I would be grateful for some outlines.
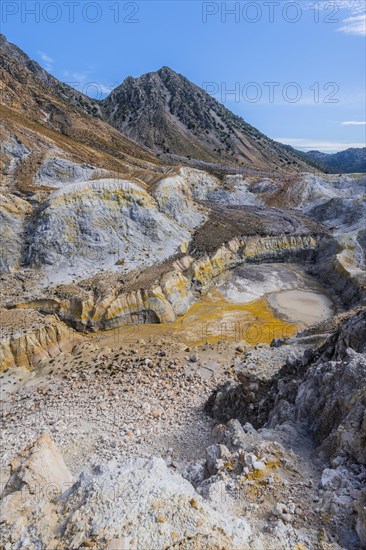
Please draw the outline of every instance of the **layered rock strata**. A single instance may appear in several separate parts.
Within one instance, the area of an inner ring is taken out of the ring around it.
[[[22,366],[31,369],[63,351],[69,351],[82,338],[53,315],[42,315],[36,311],[32,310],[10,310],[0,309],[0,370],[13,367]]]
[[[311,259],[315,257],[320,238],[307,236],[259,237],[249,237],[235,238],[219,247],[214,254],[197,257],[182,254],[156,267],[149,268],[141,273],[133,272],[122,278],[116,274],[85,281],[81,286],[71,285],[58,287],[55,291],[45,293],[44,297],[24,303],[20,301],[13,303],[11,307],[22,308],[31,307],[47,313],[55,313],[76,328],[83,330],[90,329],[94,330],[113,328],[125,323],[165,323],[173,321],[187,310],[197,297],[197,293],[206,290],[214,278],[226,270],[246,262],[265,261],[294,261],[297,257]]]

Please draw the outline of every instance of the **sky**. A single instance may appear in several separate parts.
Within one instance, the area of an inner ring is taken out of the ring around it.
[[[366,123],[365,91],[366,41],[366,3],[362,0],[300,0],[296,2],[259,0],[247,1],[128,1],[109,0],[97,1],[80,0],[34,1],[3,0],[1,6],[1,32],[54,76],[93,97],[103,98],[129,75],[134,77],[169,66],[209,92],[225,106],[270,137],[303,150],[317,149],[328,153],[365,145]]]

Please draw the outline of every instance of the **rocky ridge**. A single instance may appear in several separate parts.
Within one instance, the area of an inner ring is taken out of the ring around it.
[[[102,546],[107,549],[122,548],[158,548],[173,544],[178,546],[184,541],[192,541],[191,547],[203,546],[213,549],[224,544],[234,548],[242,548],[250,533],[250,528],[243,520],[229,517],[223,518],[196,494],[192,485],[167,467],[163,459],[129,460],[117,467],[98,468],[92,475],[82,474],[75,485],[71,484],[72,478],[50,437],[44,436],[22,453],[22,458],[12,463],[12,476],[4,489],[2,522],[13,529],[11,540],[15,548],[20,548],[24,542],[30,539],[36,544],[47,544],[47,548],[58,548],[60,541],[59,532],[63,530],[62,543],[71,548]],[[28,526],[14,525],[12,509],[18,511],[22,501],[22,516],[29,521]],[[52,485],[56,499],[45,489],[46,485]],[[42,515],[46,506],[48,518]],[[18,479],[22,479],[22,486],[20,491]],[[69,519],[65,522],[65,513]],[[94,515],[92,523],[90,514]]]
[[[155,73],[149,73],[137,79],[129,77],[104,100],[100,101],[92,99],[53,77],[17,47],[7,41],[4,35],[0,35],[2,94],[3,113],[10,123],[15,114],[22,113],[27,119],[39,121],[48,128],[76,139],[85,146],[90,146],[134,165],[143,166],[143,161],[161,164],[157,158],[162,152],[167,163],[174,165],[183,161],[190,165],[192,156],[198,166],[204,163],[227,168],[273,169],[295,171],[308,169],[311,165],[279,143],[273,141],[232,113],[203,90],[184,77],[165,67]],[[123,163],[120,168],[125,172]]]
[[[43,291],[39,297],[35,295],[29,302],[19,299],[7,303],[8,307],[37,309],[50,313],[55,313],[70,324],[80,330],[90,329],[94,330],[115,328],[127,323],[165,323],[174,321],[178,316],[183,314],[196,299],[199,292],[207,290],[213,279],[226,270],[246,262],[275,261],[281,260],[294,261],[298,258],[307,259],[315,256],[320,238],[308,235],[289,237],[246,237],[236,238],[222,245],[214,254],[196,258],[182,254],[161,264],[145,270],[142,274],[133,271],[122,279],[118,274],[100,277],[84,281],[79,285],[60,286]]]
[[[310,151],[304,154],[310,159],[313,160],[324,170],[330,173],[362,173],[366,172],[366,147],[361,148],[351,148],[332,154],[323,153],[318,151]]]

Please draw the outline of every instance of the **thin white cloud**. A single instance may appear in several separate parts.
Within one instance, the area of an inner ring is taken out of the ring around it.
[[[314,140],[303,138],[289,138],[282,137],[278,138],[273,138],[274,140],[284,144],[286,144],[303,151],[318,150],[323,152],[327,152],[331,153],[345,150],[349,148],[358,148],[365,147],[366,145],[365,143],[348,143],[340,142],[322,141]]]
[[[339,32],[356,36],[366,36],[366,7],[365,0],[337,0],[333,1],[323,0],[317,4],[319,9],[323,9],[331,19],[331,21],[337,21],[342,25],[336,29]],[[310,9],[314,9],[314,2],[312,2],[307,4]],[[345,11],[349,12],[345,18]],[[335,10],[332,14],[329,10]]]
[[[366,121],[345,121],[340,123],[342,124],[340,125],[345,126],[362,126],[366,125]]]
[[[361,36],[366,36],[366,14],[362,14],[360,15],[354,16],[347,18],[343,21],[343,26],[337,29],[338,32],[342,32],[348,34],[356,35]]]
[[[43,63],[44,67],[47,71],[51,71],[53,67],[54,59],[49,56],[49,55],[42,51],[38,51],[38,54],[40,58]]]
[[[85,83],[86,82],[90,79],[89,73],[85,72],[72,72],[70,76],[77,82],[81,84]]]
[[[104,96],[110,94],[111,92],[117,85],[109,86],[94,80],[91,74],[91,71],[75,72],[66,71],[63,72],[63,76],[65,77],[65,82],[79,91],[95,99],[100,99]]]
[[[112,86],[106,86],[103,84],[99,84],[102,94],[110,94],[113,89],[117,86],[116,84]]]
[[[78,87],[90,82],[91,80],[91,72],[89,71],[70,71],[66,70],[63,72],[63,76],[67,79],[67,83],[76,87]]]

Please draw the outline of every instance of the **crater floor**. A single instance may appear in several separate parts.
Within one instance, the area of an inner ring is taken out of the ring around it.
[[[230,342],[243,340],[252,346],[263,342],[268,344],[275,338],[286,338],[311,325],[330,318],[334,312],[334,306],[322,287],[316,279],[306,273],[305,269],[297,264],[263,264],[241,266],[225,272],[214,281],[208,292],[203,294],[186,312],[174,322],[167,324],[142,324],[99,333],[98,337],[108,345],[112,344],[123,332],[130,343],[137,342],[141,339],[167,337],[192,347],[216,343],[221,341]]]

